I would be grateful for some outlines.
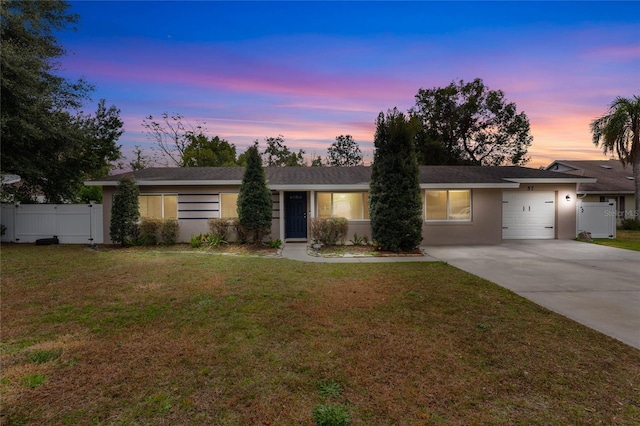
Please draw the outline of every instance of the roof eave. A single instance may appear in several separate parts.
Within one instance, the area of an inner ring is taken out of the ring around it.
[[[141,180],[137,180],[136,183],[139,186],[226,186],[241,185],[241,180],[153,180],[149,181]],[[117,186],[119,182],[117,181],[88,181],[83,183],[87,186]]]
[[[511,189],[520,187],[520,183],[510,182],[505,183],[426,183],[420,184],[420,189]]]
[[[596,183],[598,179],[592,178],[505,178],[505,180],[520,183],[536,183],[540,184],[545,183]]]
[[[578,189],[577,194],[594,195],[608,195],[623,194],[628,195],[626,194],[632,195],[636,192],[632,191],[626,190],[607,190],[587,191],[583,191],[579,190]]]
[[[294,184],[280,184],[268,185],[270,189],[274,190],[289,191],[331,191],[338,190],[336,191],[355,190],[369,190],[369,183],[361,183],[359,184]]]

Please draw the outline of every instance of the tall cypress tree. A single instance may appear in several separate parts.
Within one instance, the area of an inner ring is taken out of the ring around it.
[[[111,240],[115,243],[119,243],[124,246],[135,236],[138,218],[139,218],[139,189],[135,181],[132,177],[125,176],[120,180],[113,198],[110,227]]]
[[[270,232],[272,223],[272,203],[271,193],[267,186],[265,175],[257,145],[253,145],[246,152],[247,165],[244,174],[238,198],[237,205],[238,214],[240,223],[249,233],[253,234],[253,242],[257,244],[262,242],[263,237]]]
[[[374,142],[375,149],[370,186],[370,214],[372,237],[384,250],[395,251],[410,251],[418,246],[422,238],[422,204],[419,183],[419,170],[413,142],[415,134],[414,125],[400,112],[395,108],[385,114],[381,112],[376,121],[376,132]]]

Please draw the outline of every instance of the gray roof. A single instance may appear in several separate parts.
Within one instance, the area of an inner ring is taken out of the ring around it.
[[[581,177],[551,171],[514,166],[502,167],[463,166],[420,166],[420,184],[425,185],[475,184],[500,187],[523,181],[575,182],[586,180]],[[244,167],[193,167],[191,168],[153,168],[113,175],[87,182],[88,186],[115,185],[123,176],[132,176],[141,185],[204,185],[240,184],[244,171]],[[270,187],[285,186],[366,186],[370,182],[371,166],[357,166],[355,167],[265,167],[265,174]]]
[[[628,193],[634,193],[634,186],[633,173],[632,166],[628,164],[624,167],[619,160],[582,160],[578,161],[568,160],[556,160],[546,168],[549,170],[560,170],[565,174],[583,177],[591,177],[598,180],[594,182],[579,183],[578,193],[598,193],[605,194]]]

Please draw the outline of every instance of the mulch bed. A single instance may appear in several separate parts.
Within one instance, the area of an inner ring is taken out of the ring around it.
[[[357,245],[336,245],[334,246],[324,246],[318,251],[309,246],[308,254],[312,256],[319,257],[337,258],[344,257],[414,257],[425,256],[418,248],[411,252],[395,252],[376,250],[373,246]]]

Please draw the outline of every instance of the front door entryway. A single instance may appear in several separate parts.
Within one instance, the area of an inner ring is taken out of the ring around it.
[[[306,192],[285,192],[285,239],[303,238],[307,238],[307,196]]]

